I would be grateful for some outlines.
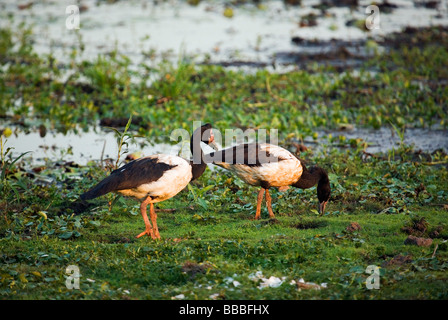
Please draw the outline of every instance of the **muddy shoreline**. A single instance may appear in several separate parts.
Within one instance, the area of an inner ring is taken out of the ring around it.
[[[72,50],[76,49],[82,52],[82,59],[92,60],[99,54],[106,54],[114,50],[131,58],[136,67],[140,61],[155,65],[161,61],[168,60],[175,63],[182,56],[199,64],[217,64],[229,67],[253,67],[281,71],[283,66],[292,65],[300,67],[312,61],[321,61],[340,66],[341,53],[351,67],[358,67],[357,60],[366,56],[363,48],[360,52],[356,47],[365,47],[366,41],[373,40],[381,46],[391,47],[402,44],[415,45],[407,35],[414,29],[436,25],[448,26],[448,14],[444,3],[428,4],[424,1],[412,1],[397,0],[378,3],[380,14],[380,29],[365,30],[364,22],[368,16],[365,11],[372,1],[331,1],[303,0],[297,5],[281,1],[254,2],[250,1],[234,2],[229,6],[219,1],[199,1],[195,6],[183,1],[127,1],[103,2],[85,0],[80,3],[80,28],[78,32],[66,29],[65,6],[71,2],[43,2],[37,1],[18,4],[13,0],[2,2],[1,27],[16,26],[23,22],[34,25],[35,33],[34,46],[38,54],[51,54],[61,62],[68,59]],[[399,33],[404,29],[404,35],[392,39],[391,35]],[[233,15],[229,16],[225,14],[225,8],[231,8]],[[381,41],[387,37],[387,42]]]

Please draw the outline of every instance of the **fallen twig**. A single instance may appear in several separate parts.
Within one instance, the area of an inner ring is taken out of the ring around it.
[[[434,258],[437,250],[438,248],[438,244],[436,244],[436,245],[431,258]]]
[[[435,162],[422,162],[423,165],[432,165],[430,166],[435,165],[444,164],[448,164],[448,162],[444,161],[439,161]]]

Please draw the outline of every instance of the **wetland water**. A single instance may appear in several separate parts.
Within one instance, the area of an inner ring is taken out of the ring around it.
[[[164,60],[175,62],[182,56],[197,63],[216,64],[233,67],[243,67],[249,71],[261,67],[277,72],[303,67],[303,56],[324,56],[330,51],[336,48],[342,52],[347,65],[355,65],[347,60],[365,55],[361,44],[370,37],[378,39],[409,26],[448,25],[446,4],[443,0],[437,8],[416,7],[412,1],[396,0],[392,3],[397,6],[388,13],[382,11],[380,29],[367,33],[350,22],[366,18],[365,8],[372,1],[360,1],[357,8],[334,6],[322,11],[316,7],[321,1],[303,0],[301,6],[285,6],[282,1],[263,1],[259,7],[251,3],[233,7],[233,18],[224,17],[224,1],[202,1],[196,6],[192,6],[183,1],[120,1],[113,3],[86,0],[79,2],[81,28],[77,32],[67,29],[65,8],[74,1],[34,1],[30,7],[22,6],[12,0],[4,0],[0,5],[0,26],[32,25],[35,36],[33,47],[38,54],[52,54],[67,72],[71,72],[67,66],[71,52],[75,49],[79,50],[77,59],[90,60],[114,50],[129,57],[133,68],[137,68],[141,61],[154,66]],[[63,134],[50,131],[43,139],[37,132],[13,134],[8,140],[8,145],[14,147],[14,156],[31,150],[33,161],[62,158],[80,163],[116,156],[117,148],[114,133],[92,128],[86,132]],[[369,152],[383,152],[395,147],[399,139],[388,127],[375,130],[357,128],[347,132],[326,132],[321,134],[345,135],[349,139],[361,138],[370,143]],[[424,151],[432,152],[437,149],[448,150],[447,131],[420,129],[407,129],[404,142]],[[160,152],[177,153],[180,149],[167,144],[150,144],[145,141],[143,147],[138,143],[129,145],[129,153],[142,150],[144,155]],[[310,15],[315,17],[313,24],[303,24]],[[345,47],[335,46],[335,40]]]
[[[55,161],[73,161],[78,164],[84,165],[91,161],[98,161],[117,157],[118,149],[115,133],[111,131],[102,130],[99,128],[90,128],[87,132],[81,131],[75,134],[74,132],[65,134],[57,132],[49,132],[43,138],[38,131],[26,133],[22,132],[11,135],[7,140],[7,146],[15,147],[12,152],[13,156],[18,156],[22,153],[32,151],[25,158],[30,159],[33,164],[43,164],[46,160]],[[161,143],[157,144],[150,144],[145,138],[135,138],[133,142],[129,142],[128,147],[123,149],[129,151],[126,153],[138,153],[143,156],[160,153],[178,154],[180,150],[180,146]]]
[[[277,68],[291,64],[291,55],[306,52],[313,54],[326,53],[333,45],[325,42],[330,40],[349,41],[361,41],[373,37],[379,39],[392,33],[401,31],[405,26],[420,27],[434,25],[448,25],[448,20],[445,0],[436,8],[416,7],[412,1],[394,0],[395,9],[380,9],[380,28],[367,33],[352,23],[367,19],[366,8],[372,1],[360,0],[357,9],[339,5],[335,2],[324,10],[319,9],[320,0],[303,0],[301,6],[286,6],[283,1],[263,1],[259,6],[251,2],[231,7],[233,16],[229,18],[224,15],[225,1],[202,1],[196,6],[192,6],[183,1],[116,1],[118,2],[87,0],[80,1],[80,29],[76,31],[66,29],[66,21],[69,15],[65,13],[66,7],[75,1],[34,1],[32,6],[22,10],[15,0],[4,0],[0,5],[0,26],[16,26],[23,22],[33,26],[34,33],[40,36],[35,38],[34,47],[38,54],[51,54],[62,63],[67,63],[73,49],[78,49],[78,58],[88,60],[96,58],[98,54],[106,54],[114,50],[129,57],[135,67],[142,61],[156,64],[165,59],[176,62],[182,54],[197,63],[220,63],[224,64],[239,62],[234,65],[270,67],[277,62]],[[322,41],[321,45],[311,48],[299,40],[312,41]]]
[[[118,150],[115,134],[111,131],[98,128],[91,128],[87,132],[71,133],[66,134],[54,132],[49,132],[42,138],[38,132],[23,133],[19,131],[9,137],[7,146],[14,146],[13,155],[18,156],[25,152],[32,151],[26,156],[35,164],[41,164],[47,160],[58,161],[73,161],[78,164],[83,165],[90,161],[100,161],[101,159],[116,158]],[[336,131],[320,132],[318,141],[308,144],[305,140],[305,144],[312,149],[315,142],[321,145],[327,144],[326,137],[330,132],[333,136],[344,135],[348,140],[361,138],[369,144],[366,151],[372,153],[386,152],[399,146],[400,140],[396,133],[388,128],[382,128],[377,130],[356,128],[349,131]],[[415,128],[406,130],[404,136],[404,144],[413,146],[416,151],[420,150],[431,153],[439,149],[448,152],[448,130],[432,130]],[[191,158],[187,143],[181,150],[181,144],[151,143],[145,138],[135,138],[134,141],[129,142],[128,153],[136,153],[140,156],[163,153],[176,155],[180,153],[184,158]],[[214,151],[209,147],[204,145],[203,148],[206,153]]]

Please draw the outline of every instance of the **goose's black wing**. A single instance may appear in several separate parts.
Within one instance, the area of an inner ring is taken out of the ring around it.
[[[239,164],[243,164],[251,167],[255,167],[260,166],[265,163],[277,162],[285,159],[280,157],[276,157],[269,152],[269,150],[263,150],[258,143],[246,143],[215,152],[213,152],[207,155],[206,162],[213,163],[218,164],[216,163]]]
[[[136,188],[140,185],[156,181],[168,170],[176,166],[161,162],[159,162],[159,159],[155,156],[150,157],[145,157],[132,161],[121,167],[111,172],[111,174],[100,182],[94,187],[80,196],[82,200],[89,200],[114,191]]]

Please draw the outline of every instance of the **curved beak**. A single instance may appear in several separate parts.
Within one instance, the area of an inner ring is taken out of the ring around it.
[[[215,151],[219,151],[219,148],[217,144],[213,141],[210,143],[209,144]]]
[[[219,147],[218,146],[214,140],[214,136],[212,131],[210,134],[210,136],[209,143],[208,143],[215,151],[219,151]]]
[[[325,208],[327,204],[328,201],[324,201],[320,203],[319,206],[319,214],[322,215],[324,214]]]

